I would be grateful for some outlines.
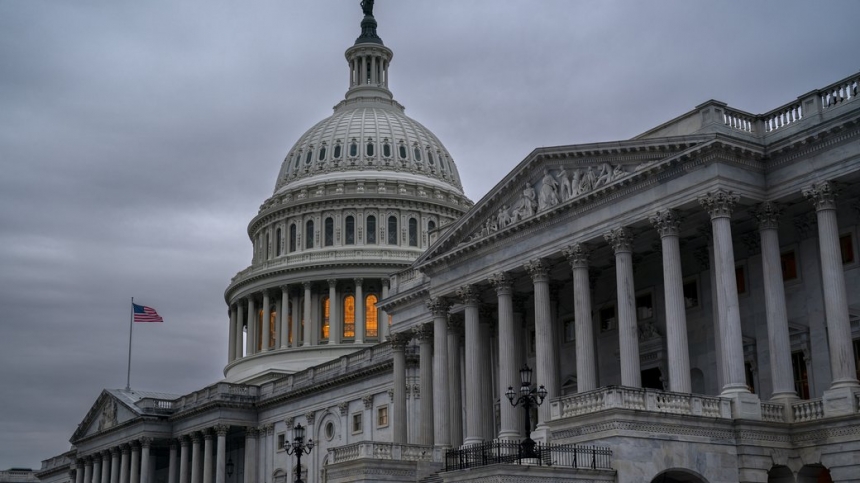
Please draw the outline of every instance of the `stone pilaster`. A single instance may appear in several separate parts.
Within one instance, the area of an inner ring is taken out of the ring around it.
[[[279,322],[279,327],[278,331],[279,335],[278,346],[282,349],[288,348],[289,344],[289,310],[290,304],[289,285],[284,285],[280,286],[281,294],[281,307],[278,314]]]
[[[464,445],[470,445],[482,442],[482,414],[480,389],[481,385],[481,378],[485,377],[484,370],[481,366],[480,351],[480,339],[478,295],[474,287],[470,285],[466,285],[457,290],[457,294],[465,307],[465,333],[466,415],[466,429]]]
[[[312,298],[312,282],[303,282],[304,296],[304,308],[302,316],[303,327],[302,346],[311,346],[311,335],[313,331],[312,312],[311,300]]]
[[[551,399],[559,395],[558,371],[552,318],[549,285],[549,268],[544,260],[536,259],[528,262],[525,267],[532,279],[534,288],[534,299],[536,342],[536,367],[535,376],[536,385],[543,385],[547,391],[547,398]],[[548,432],[545,428],[550,417],[550,404],[544,404],[538,407],[538,424],[536,429],[543,432],[548,436]],[[544,442],[549,443],[544,436]]]
[[[243,481],[246,483],[253,483],[257,481],[257,432],[256,428],[250,427],[246,427],[245,432],[244,470]]]
[[[179,483],[189,483],[189,450],[190,440],[188,436],[182,436],[179,438],[180,446],[179,471]]]
[[[256,306],[254,296],[249,296],[247,299],[247,315],[246,322],[247,326],[246,343],[246,356],[254,354],[257,352],[256,344],[257,336],[257,322],[258,318],[256,314]]]
[[[192,445],[191,456],[191,483],[202,483],[201,466],[201,434],[197,432],[191,434]]]
[[[416,329],[416,336],[419,342],[419,374],[421,387],[420,410],[420,444],[427,445],[434,445],[434,422],[433,403],[434,399],[433,374],[433,328],[431,324],[423,324]]]
[[[150,483],[151,476],[150,473],[150,450],[153,439],[149,437],[144,437],[140,439],[141,453],[140,483]]]
[[[563,252],[570,264],[573,274],[574,318],[576,343],[577,392],[589,391],[597,388],[597,377],[594,332],[591,313],[591,291],[589,279],[589,262],[590,248],[586,245],[579,242],[565,248]]]
[[[499,352],[501,356],[499,360],[499,386],[502,391],[509,387],[517,387],[519,383],[517,361],[515,355],[515,345],[516,333],[514,325],[514,320],[512,296],[512,280],[507,272],[497,272],[489,278],[496,291],[498,303],[498,312]],[[519,440],[519,434],[516,425],[516,408],[502,400],[500,404],[500,430],[497,438],[503,440]]]
[[[617,311],[619,338],[619,347],[621,359],[621,385],[631,387],[641,387],[641,381],[637,317],[635,305],[635,291],[633,278],[632,255],[632,246],[633,236],[630,228],[622,227],[606,233],[604,237],[613,249],[615,254],[617,302]]]
[[[406,385],[406,369],[405,348],[411,338],[409,335],[402,333],[392,333],[389,337],[391,342],[394,374],[393,378],[394,392],[392,421],[393,425],[393,439],[394,443],[405,444],[407,440]]]
[[[207,429],[203,431],[204,446],[203,447],[203,483],[213,483],[212,475],[213,465],[212,467],[213,444],[213,434],[211,430]],[[264,325],[267,325],[268,319],[264,317]],[[267,337],[265,341],[269,340]],[[264,347],[268,344],[266,343]]]
[[[169,449],[168,472],[168,476],[167,483],[177,483],[177,475],[178,471],[177,466],[177,459],[178,443],[176,439],[171,439]]]
[[[666,313],[666,328],[667,350],[669,361],[668,367],[669,385],[670,390],[676,392],[691,393],[689,350],[686,321],[686,309],[684,300],[679,238],[679,232],[681,220],[677,212],[673,210],[664,210],[658,212],[650,217],[650,221],[658,232],[661,238],[663,266],[664,297]]]
[[[120,451],[119,447],[114,447],[110,449],[111,458],[111,462],[110,483],[119,483],[120,473]],[[167,483],[176,483],[175,481],[171,481]]]
[[[449,358],[447,336],[447,327],[449,303],[443,299],[434,297],[427,302],[427,306],[433,317],[433,381],[434,445],[447,448],[451,446],[449,404]]]
[[[327,279],[329,290],[329,344],[340,344],[343,336],[343,319],[340,315],[339,312],[340,305],[338,301],[337,284],[337,279]]]
[[[452,447],[459,447],[463,442],[463,408],[461,386],[461,346],[460,342],[462,329],[462,322],[459,317],[452,316],[448,319],[447,330],[448,359],[449,403],[448,407],[450,426],[450,440]]]

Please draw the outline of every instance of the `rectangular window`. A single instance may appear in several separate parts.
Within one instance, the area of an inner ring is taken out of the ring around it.
[[[575,341],[575,322],[574,318],[564,322],[565,342],[570,342]]]
[[[798,277],[796,255],[794,250],[789,251],[781,254],[781,266],[784,281],[796,280]]]
[[[755,388],[755,384],[753,375],[752,366],[750,362],[745,362],[744,366],[746,383],[751,393],[754,394],[756,393]]]
[[[282,452],[285,448],[284,449],[285,439],[285,434],[282,433],[277,435],[277,450]]]
[[[852,233],[848,233],[841,236],[839,240],[841,252],[842,260],[843,264],[853,263],[855,259]]]
[[[809,390],[807,370],[807,365],[804,357],[802,351],[792,352],[791,356],[795,390],[798,396],[802,399],[809,399]]]
[[[601,331],[605,331],[612,330],[616,328],[616,319],[615,306],[614,305],[600,309],[599,316]]]
[[[737,266],[735,271],[737,288],[737,294],[745,294],[747,290],[746,289],[746,283],[744,266]]]
[[[388,406],[381,406],[377,408],[377,427],[381,428],[383,427],[387,427],[389,423],[388,410]]]
[[[697,280],[689,280],[683,284],[683,292],[685,308],[689,309],[691,308],[695,308],[699,306],[699,300],[698,287]]]
[[[647,293],[636,296],[636,306],[637,320],[644,320],[652,318],[654,314],[653,300],[652,293]]]
[[[362,412],[352,414],[352,433],[358,433],[362,431]]]

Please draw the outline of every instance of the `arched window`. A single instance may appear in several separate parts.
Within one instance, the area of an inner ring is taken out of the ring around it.
[[[345,222],[345,245],[355,245],[355,218],[351,215],[346,217]]]
[[[366,155],[369,156],[373,156],[374,154],[374,145],[371,139],[368,139],[368,141],[366,144]]]
[[[305,164],[310,164],[312,159],[312,147],[309,147],[309,149],[307,153],[306,152]]]
[[[378,311],[375,304],[378,302],[378,296],[371,294],[366,297],[365,307],[366,335],[369,338],[374,338],[378,337]]]
[[[265,242],[264,251],[265,259],[269,260],[270,256],[271,238],[271,233],[267,233]]]
[[[428,146],[427,151],[428,161],[430,165],[435,165],[435,160],[432,152],[430,148]]]
[[[339,141],[334,147],[333,156],[336,159],[340,159],[341,155],[342,147]]]
[[[276,231],[275,252],[276,256],[281,256],[282,236],[282,229],[279,227]]]
[[[296,242],[297,235],[297,231],[296,224],[290,224],[289,233],[289,252],[295,252],[297,247]]]
[[[388,244],[393,245],[397,245],[398,236],[397,229],[397,218],[394,216],[389,216],[388,221],[388,228],[387,226],[388,231],[387,236],[388,240]]]
[[[408,222],[408,228],[409,246],[418,247],[418,221],[414,218],[410,218]]]
[[[416,145],[414,148],[414,155],[415,161],[421,162],[421,152],[420,148]]]
[[[298,153],[293,155],[294,157],[294,170],[298,168],[299,164],[300,157],[300,153]]]
[[[376,219],[374,215],[369,215],[366,219],[366,244],[376,244]]]
[[[309,220],[306,222],[305,239],[305,243],[306,249],[312,249],[314,246],[314,224],[313,220]]]
[[[330,217],[326,217],[324,224],[324,246],[333,246],[334,242],[334,220]]]
[[[330,300],[328,296],[324,296],[321,301],[321,310],[323,315],[323,319],[322,324],[320,337],[324,340],[329,339],[330,319]]]
[[[439,160],[440,160],[439,164],[443,172],[447,170],[447,160],[446,156],[445,156],[440,153],[439,156]]]
[[[404,160],[407,158],[407,150],[406,145],[401,142],[399,146],[399,157]]]
[[[436,226],[436,224],[434,220],[430,220],[428,223],[428,231],[432,231],[435,230]]]
[[[358,153],[358,147],[356,141],[353,139],[350,145],[349,150],[349,156],[352,157],[356,157]]]
[[[326,147],[324,144],[320,149],[318,159],[319,161],[323,161],[325,159],[326,151]]]
[[[391,157],[391,146],[390,144],[386,139],[383,145],[383,157],[387,158]]]
[[[355,338],[355,297],[352,295],[347,295],[344,299],[343,308],[344,306],[344,315],[343,338],[350,339]]]

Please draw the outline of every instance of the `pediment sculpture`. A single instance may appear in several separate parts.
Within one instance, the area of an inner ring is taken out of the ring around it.
[[[101,413],[98,424],[98,431],[101,431],[109,429],[117,424],[117,408],[116,401],[110,398],[103,407]]]

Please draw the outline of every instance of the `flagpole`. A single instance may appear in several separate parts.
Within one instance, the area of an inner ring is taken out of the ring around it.
[[[129,342],[128,359],[128,363],[126,391],[130,391],[130,371],[131,361],[132,339],[133,318],[134,308],[133,297],[131,297],[130,314]]]

